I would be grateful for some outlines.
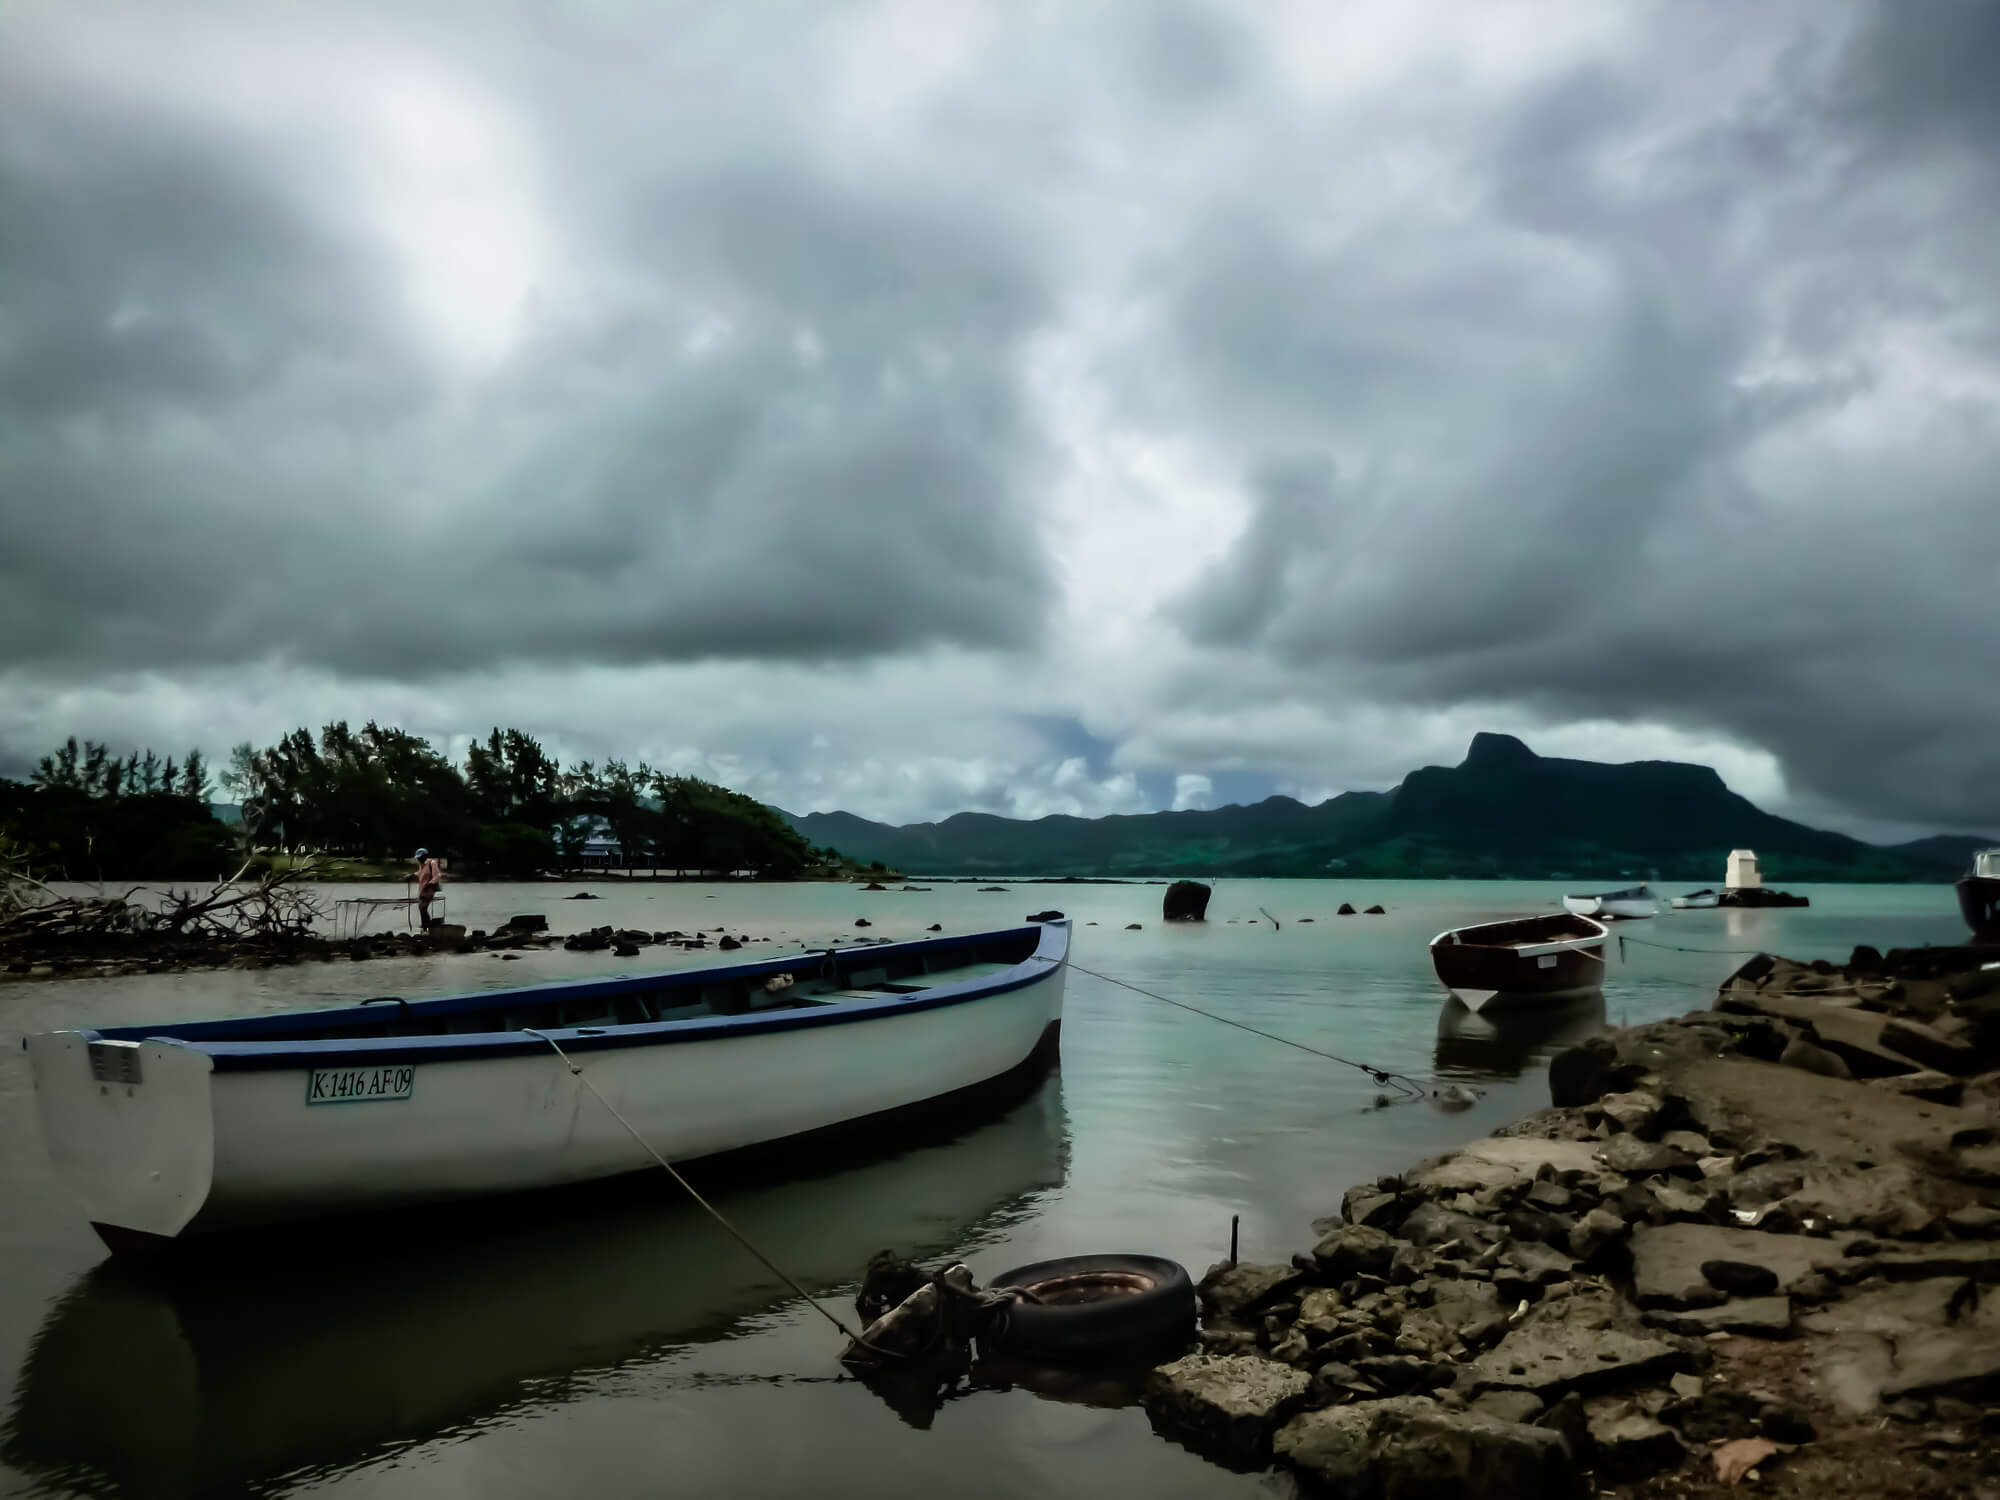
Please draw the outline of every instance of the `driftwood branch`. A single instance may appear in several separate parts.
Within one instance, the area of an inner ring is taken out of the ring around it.
[[[200,938],[235,944],[285,943],[312,937],[315,923],[326,914],[319,897],[300,883],[311,873],[307,868],[268,872],[251,884],[241,882],[248,865],[234,879],[217,883],[205,892],[135,886],[123,896],[66,897],[34,878],[17,859],[0,862],[0,948],[96,944],[124,939]]]

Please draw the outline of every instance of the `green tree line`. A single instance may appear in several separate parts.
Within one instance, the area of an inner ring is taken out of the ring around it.
[[[371,721],[357,731],[344,721],[288,733],[268,747],[238,744],[214,782],[242,809],[243,830],[257,849],[371,860],[406,860],[418,846],[447,857],[460,872],[516,878],[579,868],[592,837],[609,837],[629,873],[751,872],[767,879],[795,876],[834,857],[813,847],[770,807],[719,785],[615,759],[562,765],[529,733],[497,727],[457,765],[423,738]],[[0,832],[51,873],[76,879],[213,875],[228,864],[235,834],[211,814],[211,775],[198,750],[161,762],[150,749],[117,759],[101,744],[73,740],[40,762],[28,783],[0,782]]]

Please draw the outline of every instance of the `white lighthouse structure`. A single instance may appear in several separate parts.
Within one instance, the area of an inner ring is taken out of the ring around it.
[[[1761,888],[1762,884],[1756,856],[1752,850],[1739,848],[1731,851],[1727,858],[1725,889],[1730,891]]]

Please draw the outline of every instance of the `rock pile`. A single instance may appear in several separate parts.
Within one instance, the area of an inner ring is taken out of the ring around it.
[[[1810,1470],[1799,1446],[1847,1442],[1840,1463],[1887,1461],[1875,1426],[1888,1416],[1986,1432],[1984,1452],[1999,1453],[2000,1394],[2000,1098],[1990,1003],[2000,982],[1903,972],[1887,961],[1843,970],[1763,958],[1730,979],[1713,1011],[1594,1037],[1554,1059],[1551,1109],[1406,1173],[1348,1190],[1338,1215],[1315,1223],[1316,1244],[1284,1264],[1217,1264],[1202,1281],[1202,1350],[1153,1372],[1146,1400],[1155,1425],[1240,1466],[1277,1460],[1341,1497],[1562,1495],[1632,1482],[1687,1464],[1702,1481],[1732,1483],[1753,1464]],[[1927,1462],[1986,1464],[2000,1481],[2000,1461],[1919,1431]]]

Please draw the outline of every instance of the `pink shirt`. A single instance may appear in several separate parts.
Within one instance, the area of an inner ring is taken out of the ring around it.
[[[420,888],[434,888],[441,884],[441,872],[436,858],[427,858],[419,866],[416,877]]]

